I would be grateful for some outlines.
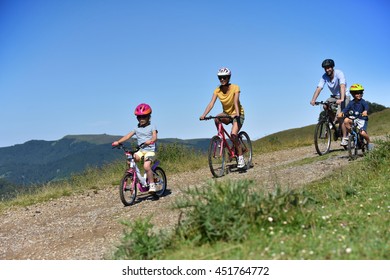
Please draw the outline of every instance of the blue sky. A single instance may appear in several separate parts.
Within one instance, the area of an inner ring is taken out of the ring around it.
[[[200,122],[199,118],[209,101],[218,82],[216,75],[218,68],[225,66],[232,70],[232,81],[241,87],[241,100],[247,116],[243,128],[254,140],[278,131],[314,124],[320,109],[308,104],[322,74],[321,61],[326,58],[334,58],[337,67],[345,73],[348,84],[361,83],[365,88],[365,99],[390,107],[389,77],[390,53],[390,2],[385,0],[275,1],[226,0],[222,1],[204,0],[193,1],[175,0],[158,1],[106,0],[72,0],[66,1],[34,0],[0,0],[0,147],[23,143],[31,139],[56,140],[70,134],[102,134],[124,135],[137,124],[133,113],[135,106],[145,101],[153,107],[152,121],[157,125],[160,138],[172,137],[186,139],[210,137],[216,132],[212,122]],[[329,95],[329,89],[324,89],[318,100],[325,100]],[[218,100],[211,113],[215,115],[222,110]]]

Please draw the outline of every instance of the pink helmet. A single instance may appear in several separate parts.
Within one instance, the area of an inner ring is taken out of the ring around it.
[[[143,104],[139,104],[136,108],[134,112],[135,115],[138,116],[148,115],[152,113],[152,109],[148,104],[142,103]]]

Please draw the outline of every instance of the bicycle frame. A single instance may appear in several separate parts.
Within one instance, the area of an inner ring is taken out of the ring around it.
[[[319,102],[315,102],[315,105],[319,105],[321,104],[326,106],[326,109],[322,112],[315,128],[314,137],[314,142],[315,148],[317,152],[320,156],[328,153],[330,150],[333,135],[335,142],[341,135],[341,124],[337,129],[335,123],[332,119],[330,113],[333,111],[332,108],[333,103],[321,101]],[[333,129],[333,134],[332,132]]]
[[[332,125],[333,128],[335,128],[335,122],[331,120],[330,113],[332,111],[331,107],[331,103],[327,102],[319,101],[321,102],[315,102],[316,105],[320,105],[320,104],[328,106],[326,110],[325,108],[323,112],[325,113],[323,117],[322,115],[322,119],[321,117],[318,122],[323,121],[325,121]]]
[[[124,151],[127,161],[126,160],[127,165],[119,187],[119,193],[122,203],[126,206],[132,205],[134,203],[137,196],[137,188],[140,193],[145,193],[150,191],[149,184],[146,174],[146,171],[142,177],[140,170],[137,165],[133,155],[144,146],[141,144],[133,151],[128,150],[127,148],[122,145],[116,146]],[[166,190],[167,185],[167,181],[165,172],[159,165],[160,161],[156,160],[151,168],[153,175],[153,181],[156,191],[152,193],[153,195],[153,199],[163,196]]]
[[[224,147],[225,147],[228,149],[229,153],[229,158],[231,159],[237,156],[236,154],[235,147],[234,143],[231,136],[225,129],[222,122],[219,122],[218,125],[218,131],[217,136],[221,138],[222,142],[221,143],[220,152],[220,156],[222,155]],[[226,136],[232,142],[232,146],[231,147],[227,141]]]
[[[360,130],[356,122],[357,119],[360,114],[354,116],[351,114],[349,114],[348,118],[352,120],[351,127],[348,138],[348,149],[350,161],[356,158],[358,153],[359,148],[363,153],[363,156],[366,148],[366,143],[364,137],[360,134]]]
[[[125,150],[125,154],[128,160],[128,168],[126,171],[126,173],[132,174],[133,178],[133,186],[131,187],[136,188],[135,184],[137,181],[137,186],[140,192],[147,192],[150,188],[146,185],[148,184],[145,171],[144,176],[142,176],[140,170],[135,162],[133,155],[134,154],[130,151]],[[157,160],[153,165],[151,169],[152,169],[153,173],[155,171],[160,162]]]
[[[238,163],[238,152],[232,136],[227,132],[224,126],[224,123],[220,121],[217,124],[217,134],[212,137],[210,141],[208,152],[208,158],[210,170],[214,177],[220,177],[231,170],[238,166],[231,165],[226,168],[225,162],[234,160]],[[252,167],[252,145],[248,134],[244,131],[240,131],[237,136],[238,146],[239,144],[243,156],[246,157],[246,163],[244,168],[240,167],[237,171],[242,172]],[[233,119],[229,116],[210,116],[200,120],[221,119],[228,118]]]

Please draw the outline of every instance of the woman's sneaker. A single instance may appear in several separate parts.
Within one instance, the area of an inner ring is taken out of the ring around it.
[[[152,194],[156,193],[156,188],[154,183],[151,183],[149,187],[149,193]]]
[[[237,168],[244,168],[245,166],[245,161],[243,157],[244,156],[240,156],[239,155],[238,160]]]
[[[347,146],[348,144],[348,138],[343,138],[340,144],[342,146]]]

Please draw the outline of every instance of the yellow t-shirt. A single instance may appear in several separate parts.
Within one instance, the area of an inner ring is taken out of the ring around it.
[[[237,112],[235,112],[234,99],[235,94],[240,92],[240,90],[239,86],[231,83],[226,94],[223,93],[220,89],[220,87],[217,87],[214,92],[214,93],[220,100],[222,104],[223,109],[224,110],[222,111],[229,115],[233,115]],[[240,112],[240,115],[243,116],[244,114],[244,110],[240,103],[240,101],[238,104]]]

